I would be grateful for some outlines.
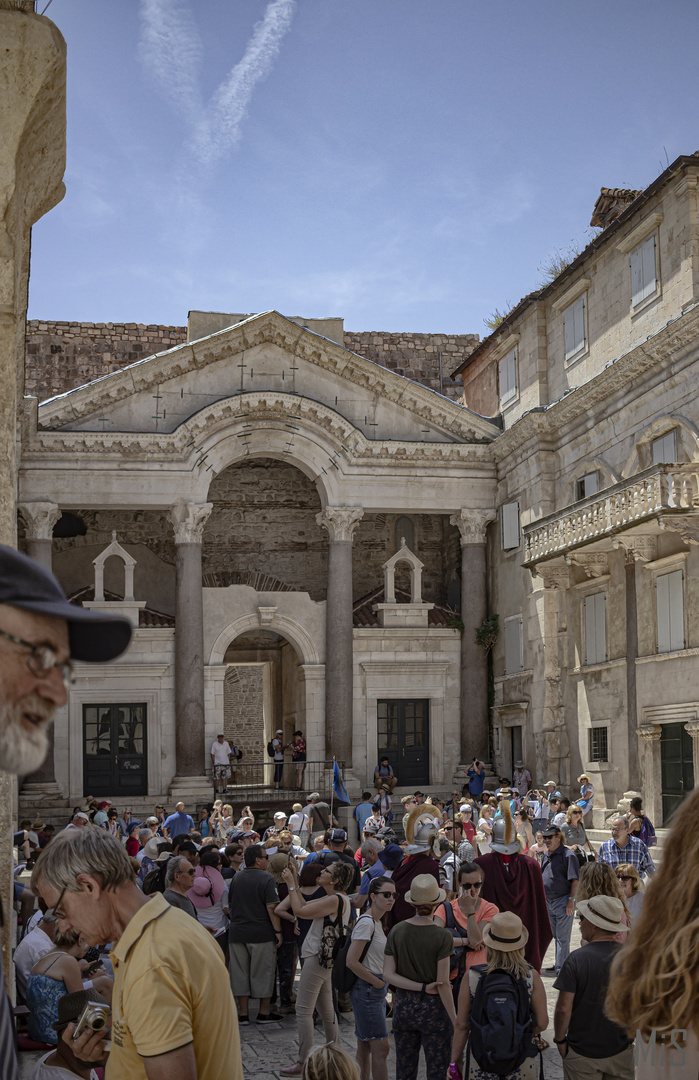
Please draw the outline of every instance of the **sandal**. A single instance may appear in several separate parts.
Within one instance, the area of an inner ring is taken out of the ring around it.
[[[537,1035],[532,1038],[534,1043],[540,1051],[544,1051],[550,1047],[550,1043],[544,1039],[541,1035]]]

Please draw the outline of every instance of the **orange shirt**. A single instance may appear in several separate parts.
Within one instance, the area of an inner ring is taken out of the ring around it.
[[[482,899],[480,904],[475,914],[477,923],[490,922],[495,914],[499,913],[499,909],[496,905]],[[465,958],[465,971],[474,965],[486,963],[486,949],[485,945],[480,949],[476,951],[467,950]],[[458,897],[450,902],[453,911],[456,924],[464,930],[464,937],[466,937],[468,917],[460,910]],[[445,904],[441,904],[434,914],[446,923]],[[455,979],[457,974],[456,970],[451,973],[450,978]]]

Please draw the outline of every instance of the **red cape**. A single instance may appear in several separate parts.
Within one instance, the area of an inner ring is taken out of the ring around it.
[[[388,913],[386,921],[388,930],[401,921],[411,918],[415,915],[415,908],[408,904],[403,898],[405,894],[409,890],[413,880],[420,874],[430,874],[439,882],[439,863],[426,852],[406,857],[393,873],[392,877],[396,890],[396,898],[392,910]]]
[[[538,863],[533,859],[521,854],[510,855],[509,872],[498,853],[491,852],[485,855],[477,857],[475,861],[483,870],[485,878],[480,897],[497,905],[501,911],[511,911],[518,915],[529,932],[529,937],[525,950],[525,960],[540,972],[544,955],[553,937],[549,920],[541,870]]]

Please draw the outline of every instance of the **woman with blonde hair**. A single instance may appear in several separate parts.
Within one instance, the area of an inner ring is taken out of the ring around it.
[[[614,872],[614,868],[607,862],[586,863],[580,870],[578,891],[576,897],[577,902],[601,895],[620,899],[624,909],[621,919],[623,924],[630,927],[632,922],[631,912],[627,903],[624,891]],[[616,940],[625,945],[628,935],[626,930],[616,934]]]
[[[301,1075],[303,1080],[359,1080],[360,1075],[357,1066],[348,1053],[332,1042],[314,1049],[306,1060]]]
[[[662,863],[646,889],[645,900],[625,948],[621,950],[612,967],[606,1004],[609,1017],[636,1036],[636,1080],[695,1080],[699,1074],[699,1022],[697,1015],[699,986],[699,832],[691,827],[699,814],[699,786],[683,803],[664,846]]]
[[[592,861],[597,857],[588,838],[583,822],[583,809],[577,804],[572,802],[567,809],[565,821],[561,827],[566,846],[573,848],[579,855],[579,860]],[[589,856],[585,854],[584,848],[588,848]]]
[[[614,871],[624,893],[625,898],[633,920],[638,917],[645,894],[645,887],[636,867],[629,863],[615,865]]]
[[[520,840],[521,847],[524,854],[528,853],[529,849],[534,846],[535,840],[530,819],[526,809],[519,809],[514,813],[516,833]]]
[[[85,956],[88,946],[81,942],[79,933],[71,929],[61,933],[57,928],[54,934],[53,948],[36,962],[28,975],[25,998],[29,1009],[28,1032],[31,1039],[56,1046],[57,1036],[52,1024],[58,1021],[58,1001],[64,994],[83,991],[83,977],[79,962]],[[111,1001],[113,981],[100,969],[101,974],[92,976],[92,985],[107,1001]]]
[[[525,980],[531,1006],[532,1020],[531,1035],[536,1036],[548,1026],[546,993],[540,975],[526,962],[524,952],[529,935],[520,918],[511,911],[495,914],[483,931],[483,940],[486,947],[486,965],[471,968],[462,983],[459,997],[458,1010],[451,1052],[450,1076],[461,1080],[461,1061],[470,1031],[470,1019],[473,1002],[480,980],[495,972],[508,972],[515,980]],[[517,1068],[507,1073],[508,1080],[528,1080],[537,1076],[539,1065],[535,1056],[527,1056]],[[481,1067],[469,1051],[470,1066],[464,1080],[497,1080],[497,1075]],[[536,1053],[536,1046],[532,1038],[531,1052]]]

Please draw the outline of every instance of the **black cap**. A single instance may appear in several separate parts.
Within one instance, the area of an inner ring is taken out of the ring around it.
[[[550,838],[561,834],[561,830],[558,825],[550,824],[543,830],[542,834],[543,838]]]
[[[81,661],[102,662],[113,660],[125,651],[131,639],[133,629],[130,620],[120,616],[112,616],[78,606],[69,602],[55,577],[37,562],[10,547],[0,545],[0,603],[38,614],[64,619],[68,625],[71,658]]]

